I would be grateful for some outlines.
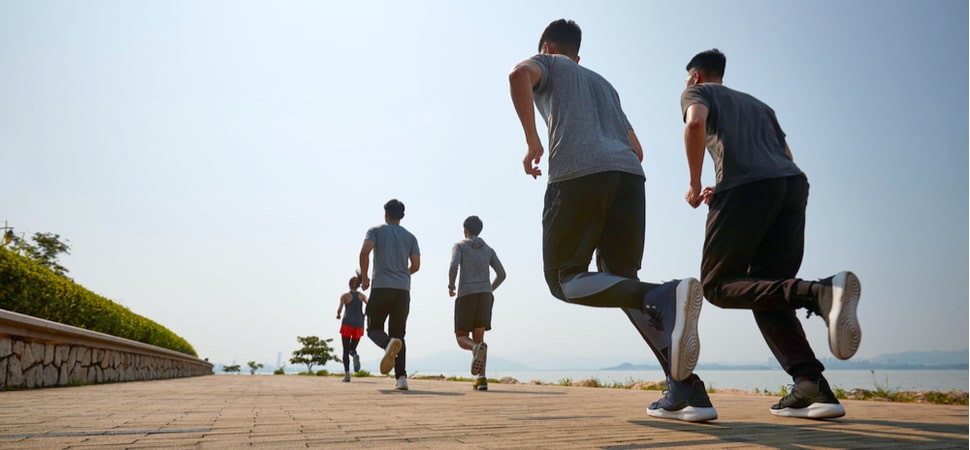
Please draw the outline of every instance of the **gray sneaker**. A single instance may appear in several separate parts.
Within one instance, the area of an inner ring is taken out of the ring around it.
[[[647,409],[648,416],[666,418],[692,422],[698,422],[714,420],[717,418],[717,412],[711,403],[704,384],[695,374],[684,381],[668,380],[668,388],[661,399],[651,404]]]
[[[480,375],[485,366],[487,355],[487,345],[484,341],[480,343],[475,344],[472,351],[473,355],[471,366],[471,375]]]
[[[401,376],[397,378],[396,383],[394,389],[397,390],[408,390],[407,376]]]
[[[700,345],[697,329],[697,324],[703,301],[703,296],[700,282],[692,277],[681,280],[668,282],[649,291],[645,297],[643,311],[650,316],[653,327],[664,335],[663,343],[667,346],[666,354],[669,364],[670,376],[675,380],[685,380],[692,374],[699,357]]]
[[[828,339],[831,352],[838,359],[847,360],[855,354],[861,342],[861,330],[857,316],[857,307],[861,294],[861,284],[858,278],[854,273],[846,271],[837,274],[832,277],[820,280],[822,288],[817,297],[817,304],[808,306],[809,316],[813,313],[822,317],[828,327]]]
[[[342,381],[345,382],[350,382],[351,380],[351,376],[349,372],[345,372],[345,374]]]
[[[799,380],[792,387],[791,392],[770,408],[771,414],[780,416],[819,419],[843,417],[846,412],[823,377],[817,381],[806,379]]]
[[[360,371],[361,365],[359,356],[356,352],[352,355],[353,361],[353,365],[354,371],[355,373]]]

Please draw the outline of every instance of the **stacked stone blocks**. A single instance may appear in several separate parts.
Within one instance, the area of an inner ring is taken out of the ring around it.
[[[0,310],[0,390],[26,389],[59,386],[153,380],[205,375],[212,374],[212,364],[194,357],[169,350],[43,320],[7,311]]]

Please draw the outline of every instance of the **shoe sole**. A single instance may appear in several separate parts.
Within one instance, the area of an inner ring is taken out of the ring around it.
[[[850,359],[856,352],[861,342],[861,330],[857,316],[857,306],[861,296],[861,284],[857,276],[851,272],[842,272],[834,276],[832,283],[833,300],[828,319],[829,339],[830,350],[836,358],[843,360]]]
[[[478,350],[473,353],[473,358],[471,366],[471,375],[480,375],[484,366],[487,355],[487,345],[483,342],[477,346]]]
[[[384,356],[381,361],[380,366],[381,375],[382,374],[386,375],[393,369],[396,357],[402,346],[402,340],[393,337],[388,344]]]
[[[814,403],[806,407],[799,408],[770,409],[771,414],[778,416],[786,417],[807,418],[814,419],[837,418],[845,415],[845,410],[841,404],[823,403]]]
[[[699,357],[700,345],[697,327],[700,312],[703,302],[702,288],[699,281],[693,278],[687,278],[678,284],[676,292],[676,307],[677,315],[674,327],[670,336],[670,366],[671,376],[678,381],[682,381],[688,378],[693,372]]]
[[[677,411],[669,411],[662,408],[656,409],[647,409],[647,414],[652,417],[672,419],[690,422],[700,422],[714,420],[718,418],[715,407],[696,407],[689,406]]]

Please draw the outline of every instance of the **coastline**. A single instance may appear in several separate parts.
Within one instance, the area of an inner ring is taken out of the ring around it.
[[[858,388],[846,389],[834,387],[836,397],[842,400],[856,400],[907,403],[921,403],[951,405],[968,405],[968,391],[955,389],[951,390],[900,390],[878,385],[873,389]],[[488,377],[489,383],[508,384],[524,384],[554,386],[663,391],[666,387],[666,381],[632,380],[622,383],[615,382],[605,383],[597,378],[573,379],[565,379],[555,382],[536,380],[522,381],[510,376],[498,378]],[[782,387],[776,391],[758,388],[751,390],[733,388],[721,389],[708,385],[707,390],[711,393],[724,393],[737,395],[768,396],[782,397],[787,394],[786,388]],[[458,382],[473,382],[474,378],[461,376],[429,375],[414,374],[408,377],[413,379]]]

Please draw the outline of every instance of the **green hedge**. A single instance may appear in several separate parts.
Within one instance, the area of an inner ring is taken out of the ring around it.
[[[30,259],[0,247],[0,308],[31,316],[173,350],[197,357],[196,352],[190,344],[166,328],[82,287],[66,277],[57,275],[49,269]]]

